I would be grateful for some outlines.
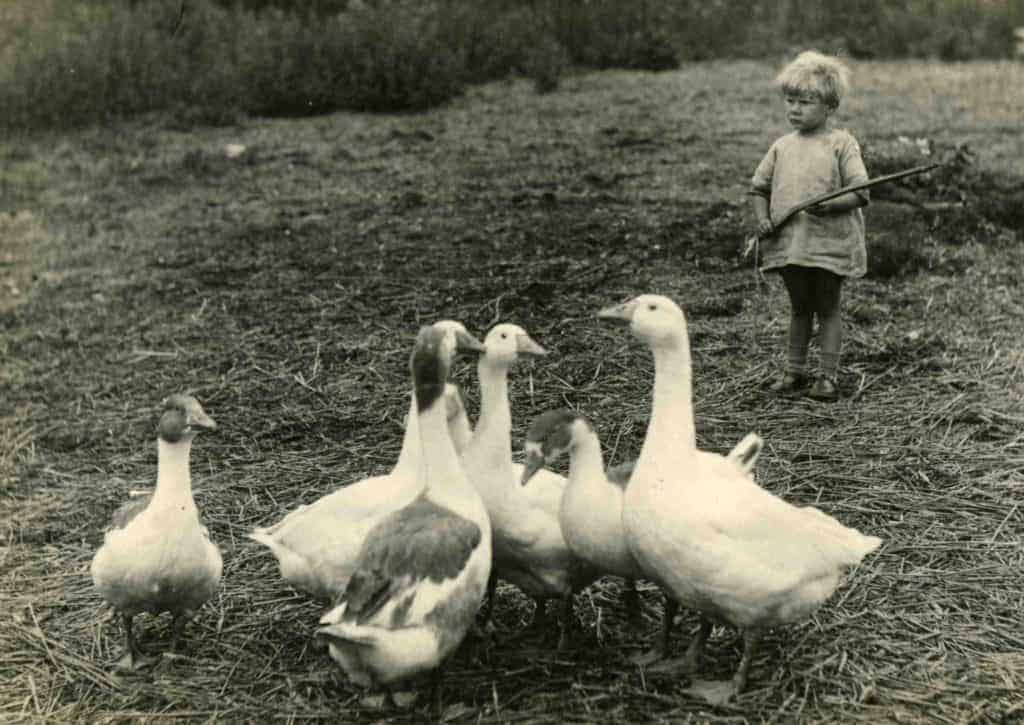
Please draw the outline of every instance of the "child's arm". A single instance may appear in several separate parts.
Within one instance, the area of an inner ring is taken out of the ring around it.
[[[859,146],[851,134],[845,133],[842,136],[842,147],[840,151],[840,167],[842,186],[868,181],[868,177]],[[856,192],[851,192],[816,205],[806,210],[810,215],[822,216],[840,214],[852,211],[860,207],[868,205],[870,197],[867,189]]]
[[[755,193],[750,193],[752,207],[757,223],[757,236],[763,238],[770,236],[773,231],[773,227],[770,216],[769,207],[769,199],[761,194]]]
[[[867,205],[867,200],[860,194],[856,192],[849,192],[833,199],[819,203],[812,207],[806,209],[807,213],[817,216],[824,216],[845,213]]]
[[[776,156],[776,142],[769,150],[759,164],[751,180],[751,184],[748,193],[751,197],[752,208],[757,222],[757,237],[764,238],[771,236],[774,230],[771,220],[770,211],[770,201]]]

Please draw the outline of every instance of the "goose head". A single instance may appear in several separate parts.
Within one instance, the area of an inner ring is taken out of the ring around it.
[[[636,337],[653,348],[679,346],[687,341],[687,325],[684,313],[676,303],[667,297],[653,294],[643,294],[624,303],[602,309],[597,315],[601,319],[626,324]]]
[[[578,437],[592,430],[590,424],[583,415],[567,409],[560,409],[546,412],[535,418],[527,432],[524,445],[525,458],[521,485],[525,485],[538,470],[556,460],[562,455],[569,452],[579,439]]]
[[[169,443],[176,443],[184,441],[189,441],[201,430],[216,430],[216,423],[203,409],[198,400],[193,396],[181,393],[169,396],[162,403],[161,414],[157,428],[158,437]]]
[[[503,323],[495,326],[489,331],[484,340],[486,348],[484,359],[489,363],[510,368],[518,359],[521,354],[539,356],[546,355],[547,351],[529,336],[523,328],[517,325],[509,323]]]
[[[446,329],[435,326],[424,326],[418,333],[410,362],[410,368],[412,375],[418,409],[424,410],[445,395],[449,371],[456,353],[461,352],[481,354],[487,349],[481,342],[464,330]]]
[[[468,332],[467,328],[460,322],[453,320],[446,319],[435,322],[431,327],[441,332],[446,336],[454,339],[454,351],[464,353],[481,353],[484,351],[481,343],[478,339]]]

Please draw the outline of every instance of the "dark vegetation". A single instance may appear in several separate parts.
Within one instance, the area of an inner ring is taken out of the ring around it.
[[[75,127],[153,111],[173,112],[179,124],[229,124],[244,116],[307,116],[343,109],[372,112],[421,110],[447,102],[474,84],[516,76],[530,77],[539,91],[551,92],[570,68],[670,70],[687,61],[738,57],[779,58],[796,48],[813,47],[861,58],[935,58],[951,60],[1009,57],[1013,51],[1013,28],[1024,23],[1024,1],[944,0],[828,0],[816,3],[649,0],[370,0],[347,2],[332,0],[11,0],[0,14],[0,126],[12,131]]]

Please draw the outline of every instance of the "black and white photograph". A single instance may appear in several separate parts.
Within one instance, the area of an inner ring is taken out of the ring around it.
[[[1024,722],[1024,0],[0,0],[0,723],[637,723],[1007,725]]]

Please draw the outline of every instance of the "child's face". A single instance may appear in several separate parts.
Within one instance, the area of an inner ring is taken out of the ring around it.
[[[802,133],[808,133],[822,126],[836,109],[823,102],[819,94],[811,92],[785,92],[784,97],[788,121],[793,128]]]

